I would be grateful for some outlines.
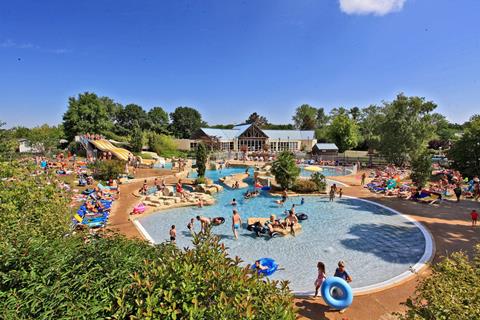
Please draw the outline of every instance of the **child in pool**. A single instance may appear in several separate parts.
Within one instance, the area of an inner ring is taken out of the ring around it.
[[[318,293],[318,291],[326,278],[326,274],[325,267],[324,263],[319,261],[317,264],[318,274],[317,278],[315,281],[315,293],[314,297],[317,297]]]

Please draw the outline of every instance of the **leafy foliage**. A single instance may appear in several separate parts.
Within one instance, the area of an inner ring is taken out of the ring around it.
[[[296,128],[303,130],[314,130],[317,126],[317,109],[307,104],[304,104],[297,108],[294,117],[293,115],[293,120]]]
[[[453,166],[463,174],[471,178],[476,175],[480,175],[480,116],[473,116],[466,126],[465,132],[462,136],[453,146],[448,153],[449,158],[453,160]]]
[[[164,157],[172,157],[179,156],[179,152],[177,150],[177,146],[173,138],[170,136],[162,134],[151,133],[148,137],[148,143],[151,150]]]
[[[46,124],[30,129],[26,137],[29,141],[32,147],[44,154],[49,154],[53,151],[59,146],[59,141],[64,137],[63,128],[60,126],[51,126],[51,127]]]
[[[73,140],[76,135],[88,133],[103,134],[113,128],[113,121],[120,106],[114,103],[111,99],[104,97],[101,98],[93,93],[86,92],[82,94],[79,94],[77,98],[73,97],[69,97],[69,103],[68,108],[63,117],[63,125],[66,136],[69,141]]]
[[[285,151],[280,153],[276,160],[272,164],[271,171],[277,181],[283,189],[288,189],[292,187],[294,183],[297,179],[300,174],[300,168],[296,164],[294,155],[291,152]]]
[[[394,101],[385,105],[384,110],[384,119],[378,128],[381,135],[379,146],[379,150],[384,157],[390,162],[400,166],[405,164],[416,156],[416,153],[426,147],[428,141],[432,138],[434,130],[429,113],[437,107],[433,102],[427,101],[423,98],[417,97],[408,97],[400,93]]]
[[[196,160],[197,172],[199,177],[203,177],[205,176],[206,166],[208,159],[208,155],[209,153],[207,147],[202,143],[201,143],[197,145],[196,154]]]
[[[258,126],[259,127],[263,127],[267,125],[268,125],[268,121],[266,118],[266,117],[260,115],[255,112],[251,114],[245,122],[247,124],[254,124]]]
[[[415,297],[408,299],[405,304],[408,310],[403,314],[399,315],[401,320],[440,319],[458,320],[475,319],[480,319],[480,307],[478,303],[480,296],[479,284],[480,282],[480,274],[478,271],[480,267],[480,246],[477,244],[474,259],[470,260],[466,254],[462,252],[457,252],[452,254],[439,263],[433,266],[433,272],[431,276],[423,280],[417,288]]]
[[[94,178],[106,181],[110,179],[116,179],[119,175],[123,173],[125,169],[125,162],[118,160],[99,160],[90,165],[91,170],[92,168]]]
[[[193,249],[181,250],[170,244],[151,245],[143,241],[127,239],[112,232],[103,237],[92,237],[82,231],[70,232],[68,221],[72,213],[68,205],[69,195],[58,189],[55,183],[50,183],[54,177],[45,174],[33,176],[29,167],[0,163],[0,183],[0,212],[2,212],[0,240],[0,319],[204,319],[295,319],[292,297],[285,282],[278,282],[261,279],[247,267],[240,267],[240,260],[229,257],[219,239],[208,232],[195,236]]]
[[[141,152],[143,148],[143,145],[144,135],[140,127],[138,127],[133,130],[133,131],[130,142],[131,147],[133,152]]]
[[[359,133],[358,128],[355,122],[345,113],[340,113],[333,117],[331,124],[328,128],[328,137],[336,144],[339,149],[339,152],[343,152],[352,148],[356,147],[359,141]]]
[[[425,149],[423,152],[419,153],[412,159],[411,163],[411,167],[412,171],[411,172],[410,177],[415,184],[420,188],[424,187],[431,177],[432,171],[432,164],[431,155]]]
[[[312,174],[310,178],[310,181],[314,182],[317,187],[318,191],[325,191],[327,186],[326,177],[322,174],[318,172],[316,172]]]
[[[2,129],[2,127],[7,123],[0,121],[0,161],[10,159],[13,154],[15,150],[16,145],[13,134],[12,130]]]
[[[138,129],[145,130],[150,129],[151,125],[150,121],[148,116],[144,109],[140,106],[135,104],[128,104],[118,112],[116,119],[117,120],[116,133],[123,135],[127,135],[132,132]]]
[[[197,131],[204,123],[202,120],[201,115],[198,111],[192,108],[188,107],[177,107],[174,112],[170,113],[170,117],[172,121],[170,126],[170,130],[176,137],[180,138],[189,139],[195,131]]]
[[[298,193],[312,193],[318,191],[319,191],[317,184],[313,181],[304,179],[297,179],[293,185],[292,190]]]
[[[163,108],[159,107],[154,107],[148,111],[148,116],[151,127],[151,130],[157,133],[158,134],[167,134],[169,133],[168,128],[169,122],[169,118],[168,114]]]

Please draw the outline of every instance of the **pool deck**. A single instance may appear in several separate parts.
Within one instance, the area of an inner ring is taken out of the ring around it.
[[[458,203],[445,201],[437,205],[429,205],[396,198],[390,198],[372,193],[360,186],[360,174],[340,177],[332,177],[332,179],[350,186],[343,190],[345,195],[364,199],[384,205],[400,212],[420,222],[433,236],[436,251],[433,260],[433,264],[442,256],[453,251],[464,250],[470,255],[473,251],[474,244],[480,242],[480,227],[472,228],[469,214],[472,209],[480,210],[480,204],[472,201],[462,201]],[[429,268],[425,268],[414,277],[388,289],[355,297],[353,304],[344,314],[334,311],[330,311],[321,298],[295,298],[295,304],[298,309],[299,319],[342,319],[369,320],[380,319],[385,320],[394,319],[391,312],[399,312],[403,310],[401,303],[413,294],[418,280],[430,273]],[[143,178],[121,186],[121,197],[113,206],[109,227],[129,237],[142,237],[130,219],[129,213],[138,200],[132,193],[140,188],[143,182]],[[152,183],[155,177],[163,176],[167,179],[167,183],[175,183],[176,179],[168,170],[160,171],[142,172],[138,171],[144,177],[148,177],[148,183]]]

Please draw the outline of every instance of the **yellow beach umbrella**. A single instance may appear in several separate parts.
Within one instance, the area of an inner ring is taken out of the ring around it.
[[[318,172],[324,170],[320,167],[316,166],[307,166],[309,167],[305,167],[305,170],[313,172]]]

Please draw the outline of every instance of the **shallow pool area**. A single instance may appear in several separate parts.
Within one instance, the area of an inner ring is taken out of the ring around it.
[[[353,278],[352,287],[364,289],[387,282],[393,278],[397,279],[410,275],[410,268],[428,260],[432,251],[430,235],[415,222],[387,208],[356,198],[344,198],[329,202],[327,197],[317,196],[306,196],[304,205],[300,205],[301,197],[290,197],[283,208],[276,204],[276,198],[262,191],[259,197],[246,200],[242,197],[246,189],[236,190],[225,188],[224,192],[216,195],[216,205],[202,208],[192,207],[167,210],[137,219],[141,227],[156,244],[168,240],[170,225],[177,225],[177,244],[180,248],[192,246],[191,235],[186,227],[190,219],[200,215],[210,217],[223,216],[226,220],[225,224],[213,228],[213,232],[218,235],[228,248],[230,255],[239,257],[247,264],[263,257],[271,257],[279,263],[280,269],[269,278],[279,280],[289,280],[291,289],[298,293],[311,293],[314,289],[314,282],[317,274],[316,265],[318,261],[323,261],[327,268],[327,275],[333,275],[338,261],[345,260],[346,268]],[[273,213],[279,218],[285,218],[284,210],[289,208],[295,203],[297,213],[306,213],[309,219],[301,222],[302,230],[295,237],[291,235],[272,238],[264,236],[259,237],[246,229],[246,222],[249,217],[268,217]],[[235,241],[231,227],[231,217],[233,208],[230,203],[234,197],[238,203],[237,207],[242,219],[242,227],[239,231],[239,239]],[[207,175],[215,181],[221,176],[234,173],[245,172],[245,168],[227,168],[221,172],[207,171]],[[200,231],[200,224],[195,221],[195,231]]]

